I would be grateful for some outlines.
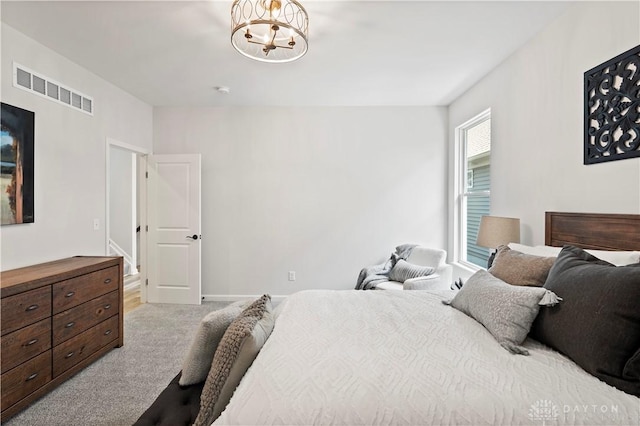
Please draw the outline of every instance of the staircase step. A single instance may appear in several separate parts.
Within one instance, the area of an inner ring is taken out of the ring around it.
[[[139,274],[127,275],[124,278],[124,285],[125,287],[136,282],[140,281],[140,274],[138,273]]]

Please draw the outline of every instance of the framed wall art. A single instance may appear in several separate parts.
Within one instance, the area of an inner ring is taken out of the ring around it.
[[[1,225],[28,223],[34,223],[34,128],[35,120],[34,113],[5,103],[1,103],[0,118],[0,211]]]
[[[636,157],[640,157],[640,45],[584,73],[584,164],[591,164]]]

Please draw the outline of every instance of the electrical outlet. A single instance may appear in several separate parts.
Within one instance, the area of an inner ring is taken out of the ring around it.
[[[295,271],[289,271],[288,274],[288,280],[291,281],[295,281],[296,279],[296,275]]]
[[[100,220],[98,219],[94,219],[93,224],[93,229],[95,230],[99,230],[100,228]]]

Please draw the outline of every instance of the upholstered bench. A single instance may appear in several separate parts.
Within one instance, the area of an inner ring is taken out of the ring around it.
[[[151,406],[147,409],[133,426],[188,426],[193,424],[198,415],[200,408],[200,398],[205,382],[187,386],[180,386],[178,383],[182,373],[180,372],[161,393]]]

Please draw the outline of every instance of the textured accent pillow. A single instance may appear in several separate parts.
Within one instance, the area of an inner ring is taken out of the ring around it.
[[[435,270],[434,268],[426,266],[415,265],[404,260],[400,259],[391,270],[389,273],[389,278],[390,280],[404,283],[406,280],[414,278],[426,276],[432,274]]]
[[[269,295],[263,295],[244,310],[228,327],[214,355],[210,370],[203,389],[200,402],[200,410],[194,424],[196,426],[209,426],[223,411],[241,380],[271,333],[274,326],[274,320],[271,302]]]
[[[495,277],[487,271],[479,270],[469,278],[462,288],[451,301],[443,301],[481,323],[505,349],[514,354],[529,355],[528,351],[520,346],[526,338],[531,326],[539,311],[539,306],[551,306],[557,304],[560,299],[552,292],[543,288],[516,286],[511,285]]]
[[[192,343],[182,365],[182,374],[178,384],[185,386],[203,382],[207,377],[217,347],[227,328],[238,315],[248,306],[250,302],[240,301],[232,304],[224,308],[212,312],[206,315],[201,321]]]
[[[506,244],[498,247],[496,255],[492,265],[488,271],[496,277],[512,285],[543,287],[550,269],[555,261],[555,257],[543,257],[526,254],[510,249]]]
[[[640,396],[640,264],[617,267],[592,255],[577,247],[565,246],[551,270],[544,286],[566,300],[556,309],[541,312],[533,325],[531,337],[563,353],[587,371],[607,383],[630,394]]]

